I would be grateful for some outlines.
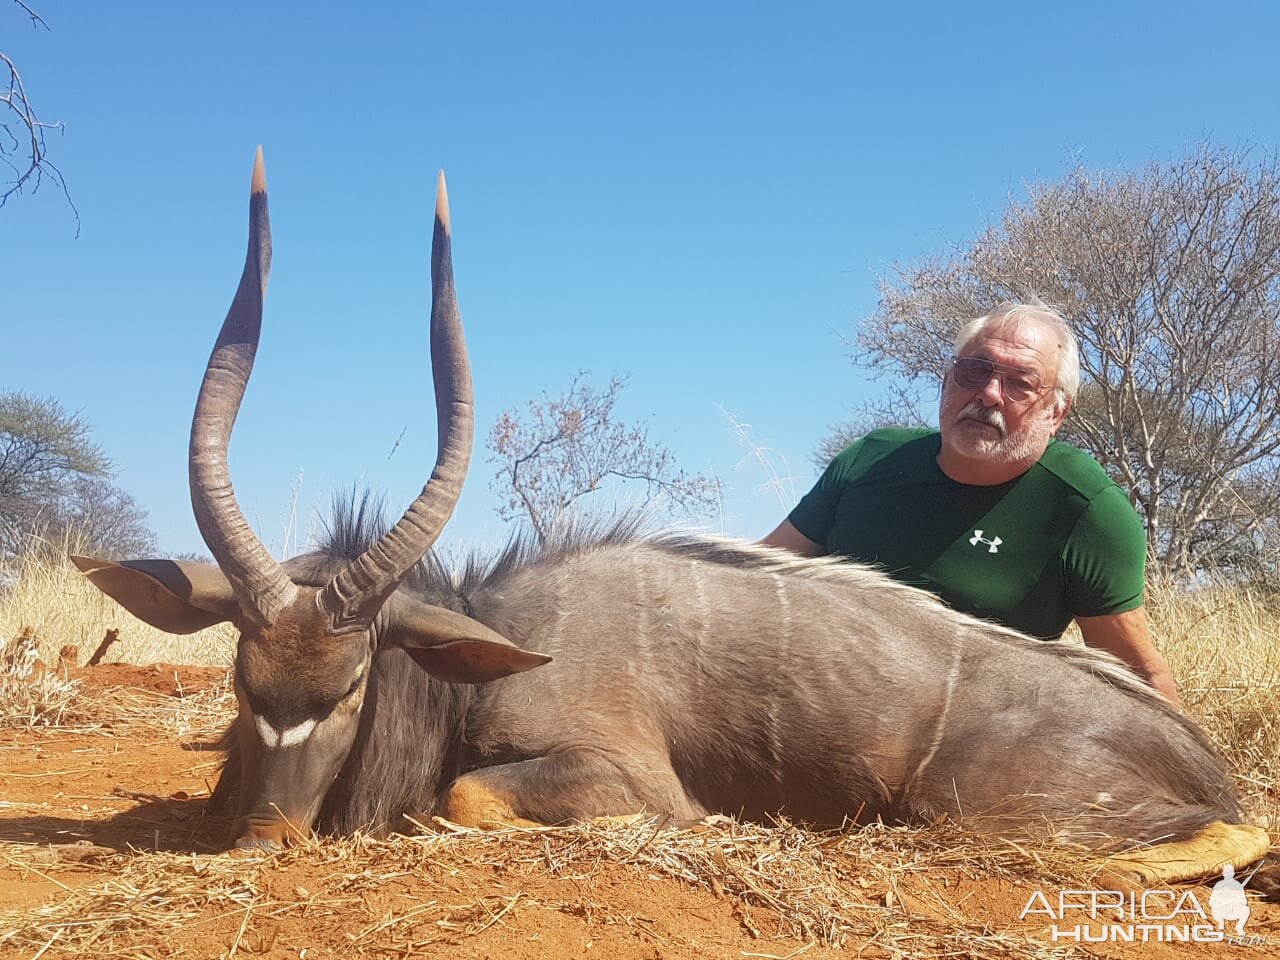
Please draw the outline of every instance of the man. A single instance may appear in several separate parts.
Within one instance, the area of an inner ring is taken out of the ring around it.
[[[1064,318],[1047,306],[1009,303],[963,327],[955,340],[955,356],[943,382],[939,430],[873,430],[842,452],[789,516],[761,542],[807,555],[840,554],[880,567],[892,577],[935,592],[953,607],[1045,639],[1058,637],[1074,618],[1086,644],[1117,655],[1176,707],[1179,695],[1167,663],[1150,640],[1143,596],[1146,544],[1142,524],[1124,493],[1086,453],[1053,439],[1068,412],[1079,385],[1078,345]]]

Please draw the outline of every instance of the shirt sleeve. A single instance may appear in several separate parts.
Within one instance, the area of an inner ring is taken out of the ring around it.
[[[1095,497],[1078,521],[1066,543],[1063,556],[1067,579],[1067,605],[1072,616],[1099,616],[1126,612],[1141,606],[1144,601],[1146,538],[1142,522],[1121,489],[1112,484]]]
[[[794,528],[808,539],[826,548],[829,533],[835,522],[839,501],[853,474],[856,463],[866,441],[865,435],[847,447],[833,459],[815,485],[800,501],[787,518]]]

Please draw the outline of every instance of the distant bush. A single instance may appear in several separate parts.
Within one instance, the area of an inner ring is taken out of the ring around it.
[[[0,392],[0,560],[15,557],[71,534],[90,553],[112,557],[145,555],[155,550],[155,537],[148,524],[146,514],[130,494],[113,485],[111,462],[92,437],[92,429],[81,415],[67,411],[54,398],[34,396],[20,391]]]

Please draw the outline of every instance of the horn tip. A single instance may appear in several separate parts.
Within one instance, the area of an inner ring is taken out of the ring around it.
[[[446,235],[451,234],[451,227],[445,175],[442,168],[438,173],[436,205],[436,220],[442,227]]]
[[[265,172],[265,167],[262,147],[259,145],[256,152],[253,171],[251,191],[251,195],[258,195],[265,194],[267,190]]]

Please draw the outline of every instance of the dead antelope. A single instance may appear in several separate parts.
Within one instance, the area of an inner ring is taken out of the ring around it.
[[[380,537],[354,514],[341,523],[326,550],[278,564],[251,531],[234,498],[227,463],[227,442],[254,360],[271,255],[265,178],[259,152],[253,175],[248,256],[240,285],[213,351],[197,401],[190,441],[190,482],[194,513],[217,566],[154,560],[114,563],[75,558],[92,581],[139,617],[177,634],[231,620],[241,631],[234,669],[239,712],[218,794],[238,796],[237,844],[274,848],[295,833],[394,829],[406,814],[472,824],[538,824],[642,812],[694,819],[716,811],[757,819],[781,814],[815,825],[960,817],[989,832],[1052,830],[1085,841],[1186,841],[1191,874],[1242,865],[1267,852],[1266,832],[1244,825],[1224,765],[1199,729],[1106,655],[1058,643],[1039,642],[954,612],[929,596],[860,566],[828,559],[808,560],[741,543],[691,538],[642,539],[622,528],[596,537],[569,536],[540,550],[517,544],[495,561],[454,575],[423,559],[453,511],[469,461],[473,428],[472,388],[452,279],[448,206],[441,176],[433,238],[431,336],[440,443],[435,471],[420,495],[391,530]]]

